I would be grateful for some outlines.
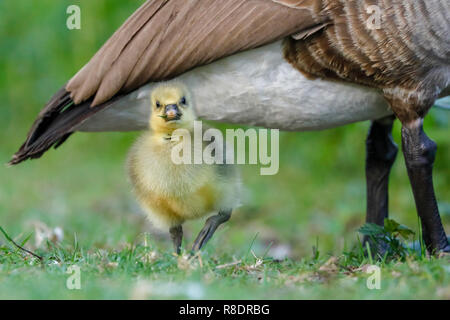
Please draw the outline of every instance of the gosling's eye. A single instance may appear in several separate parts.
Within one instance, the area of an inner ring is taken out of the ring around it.
[[[182,97],[180,101],[180,104],[186,105],[187,103],[186,98],[184,97]]]
[[[158,100],[156,103],[156,108],[160,108],[161,106],[160,102]]]

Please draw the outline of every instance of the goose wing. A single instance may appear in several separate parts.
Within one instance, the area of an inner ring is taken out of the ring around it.
[[[62,143],[89,117],[108,106],[123,95],[132,91],[149,82],[171,79],[195,67],[207,64],[224,57],[269,43],[287,36],[315,29],[326,20],[318,15],[320,0],[198,0],[194,1],[178,0],[148,0],[121,26],[82,69],[62,88],[55,94],[38,116],[29,132],[26,140],[10,163],[16,164],[29,158],[38,158],[53,145],[58,146]]]

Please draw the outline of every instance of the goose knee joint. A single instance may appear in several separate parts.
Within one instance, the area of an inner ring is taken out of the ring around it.
[[[403,128],[402,130],[403,146],[403,151],[407,165],[413,168],[418,168],[423,167],[432,166],[435,160],[437,146],[435,142],[426,136],[426,135],[421,128],[420,131]]]

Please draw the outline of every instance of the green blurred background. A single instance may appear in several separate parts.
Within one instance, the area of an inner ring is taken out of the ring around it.
[[[212,241],[224,251],[242,253],[256,235],[255,250],[264,251],[272,241],[272,254],[298,259],[312,254],[312,247],[318,243],[321,252],[338,253],[356,243],[357,228],[365,222],[365,178],[364,174],[365,140],[369,121],[321,132],[295,133],[280,133],[280,172],[274,176],[260,176],[258,166],[242,166],[245,188],[245,204]],[[171,247],[165,234],[152,229],[134,201],[124,168],[126,152],[139,133],[76,133],[57,151],[52,150],[36,161],[28,161],[11,169],[0,165],[0,224],[13,236],[33,232],[33,223],[40,221],[52,228],[58,226],[65,231],[65,241],[73,241],[74,234],[83,248],[115,248],[124,244],[136,242],[142,233],[150,232],[150,240],[163,249]],[[83,66],[113,32],[143,1],[101,0],[90,1],[22,0],[0,0],[0,162],[6,163],[23,141],[34,118],[47,101],[77,70]],[[450,112],[434,108],[425,122],[426,133],[439,144],[434,174],[435,188],[446,230],[450,234],[450,147],[449,130]],[[418,220],[401,152],[391,174],[390,195],[390,216],[417,231]],[[70,31],[66,27],[66,7],[71,4],[79,4],[82,11],[82,29]],[[186,236],[190,244],[203,222],[187,223]],[[395,139],[399,143],[400,127],[396,122],[394,133]]]

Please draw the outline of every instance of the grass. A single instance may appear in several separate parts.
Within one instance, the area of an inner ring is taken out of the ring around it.
[[[258,257],[250,247],[232,256],[224,252],[217,254],[218,247],[210,247],[207,251],[192,257],[186,254],[179,256],[159,250],[150,244],[150,237],[146,235],[139,242],[111,250],[94,248],[86,250],[77,243],[57,245],[47,242],[45,250],[41,249],[42,261],[10,246],[2,247],[0,259],[0,282],[9,289],[0,291],[0,298],[39,299],[43,298],[58,299],[202,299],[349,299],[357,298],[368,299],[450,299],[450,270],[447,259],[430,258],[412,253],[402,260],[383,260],[373,261],[358,250],[343,253],[338,257],[317,256],[306,257],[297,261],[289,259],[277,260],[262,256]],[[369,264],[375,264],[381,268],[381,290],[368,290],[367,281],[374,272],[367,269]],[[69,268],[74,265],[81,269],[80,290],[69,290],[66,284],[73,272]]]
[[[356,299],[403,298],[450,299],[450,272],[448,259],[429,258],[409,252],[402,257],[376,262],[364,257],[358,241],[358,229],[363,225],[365,212],[364,143],[369,124],[365,122],[321,132],[280,133],[280,172],[274,176],[259,176],[259,166],[243,166],[244,206],[235,212],[229,222],[219,230],[199,259],[187,262],[172,255],[170,242],[166,234],[152,228],[136,204],[125,176],[124,163],[127,150],[139,133],[77,133],[56,151],[51,150],[41,159],[10,168],[0,166],[0,225],[14,241],[44,257],[42,262],[18,250],[0,233],[0,298],[66,299],[149,298],[211,298],[328,299],[345,298]],[[110,0],[84,1],[41,1],[38,7],[27,1],[0,1],[0,102],[0,163],[6,163],[21,144],[33,119],[51,95],[86,62],[112,32],[141,2]],[[426,132],[438,145],[434,174],[434,183],[444,225],[450,233],[450,145],[449,134],[450,112],[433,108],[425,122]],[[419,235],[416,211],[401,152],[392,170],[390,189],[390,216]],[[82,31],[68,31],[65,27],[65,7],[80,2],[82,10]],[[377,263],[382,269],[381,290],[367,290],[366,264]],[[81,290],[67,290],[68,268],[75,264],[81,269]],[[204,221],[185,224],[185,247],[191,244]],[[46,237],[58,239],[55,228],[64,232],[63,241],[48,245]],[[400,142],[400,128],[397,122],[394,129],[395,141]],[[236,262],[241,263],[221,268],[216,267]]]

